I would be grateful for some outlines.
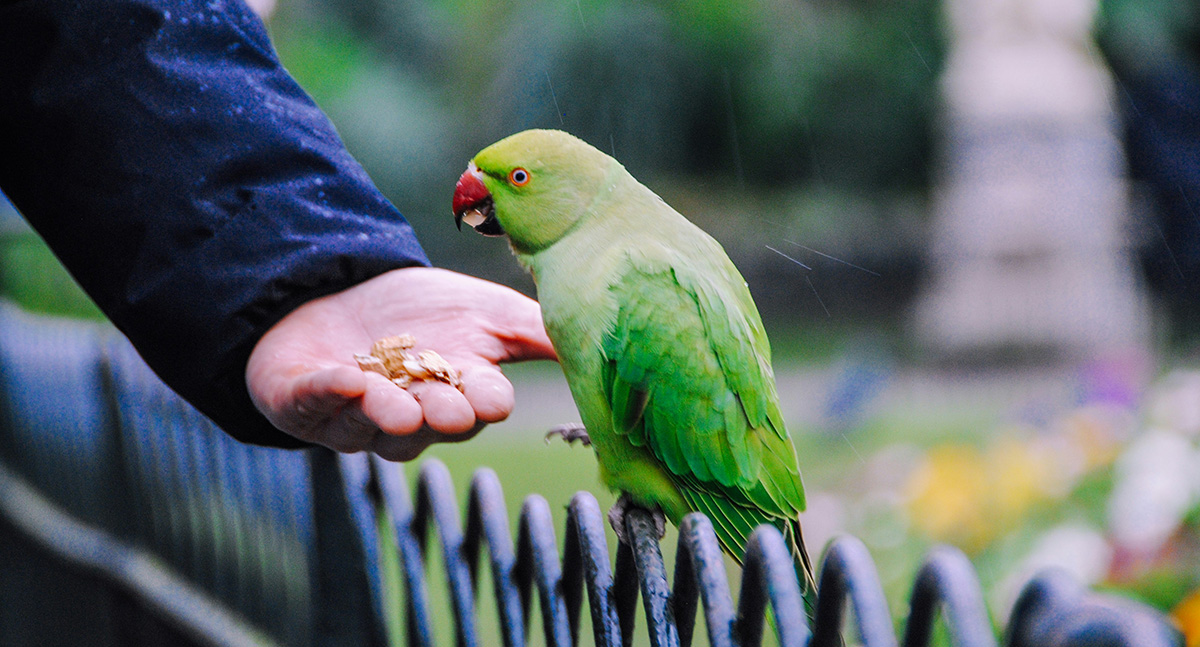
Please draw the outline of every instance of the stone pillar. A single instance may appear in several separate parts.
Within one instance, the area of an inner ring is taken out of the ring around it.
[[[1124,165],[1113,102],[1113,83],[1089,36],[1096,0],[946,0],[951,33],[951,50],[943,80],[942,167],[935,199],[930,255],[931,277],[918,301],[914,319],[919,340],[936,355],[959,357],[987,353],[1048,353],[1057,358],[1084,358],[1109,349],[1145,348],[1149,341],[1148,303],[1140,287],[1131,249]]]

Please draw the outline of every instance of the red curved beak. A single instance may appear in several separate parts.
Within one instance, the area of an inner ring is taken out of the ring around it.
[[[503,236],[505,232],[496,216],[494,202],[483,181],[483,173],[471,162],[457,182],[452,207],[454,211],[456,227],[460,230],[464,220],[477,232],[486,236]]]
[[[457,181],[452,206],[457,225],[461,228],[462,218],[465,212],[491,197],[483,181],[483,175],[472,161]]]

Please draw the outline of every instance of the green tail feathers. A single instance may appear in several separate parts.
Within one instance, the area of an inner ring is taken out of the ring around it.
[[[814,570],[804,542],[799,519],[788,520],[787,526],[784,531],[786,541],[792,552],[794,561],[794,565],[801,588],[807,615],[810,621],[810,626],[815,618],[816,608],[817,587]]]
[[[768,517],[759,510],[738,505],[726,499],[712,496],[700,491],[685,489],[681,492],[689,505],[709,518],[718,540],[722,547],[738,564],[742,564],[747,541],[755,528],[764,523],[770,523],[780,530],[792,554],[795,569],[810,625],[815,616],[816,606],[816,587],[815,572],[805,545],[799,519],[784,519]]]

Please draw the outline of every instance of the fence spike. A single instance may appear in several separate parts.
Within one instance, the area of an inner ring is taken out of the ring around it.
[[[472,481],[468,501],[467,526],[465,533],[464,553],[472,574],[476,573],[480,540],[487,540],[494,593],[496,597],[502,641],[505,647],[523,647],[525,643],[525,630],[520,593],[513,579],[515,557],[501,484],[494,471],[488,468],[481,468],[475,471]]]
[[[705,612],[706,627],[712,647],[735,647],[734,632],[735,618],[732,599],[724,566],[724,558],[711,523],[704,514],[692,513],[685,517],[680,525],[675,582],[677,594],[680,588],[689,579],[694,578]],[[676,608],[685,606],[691,609],[680,610],[688,619],[680,625],[680,644],[684,643],[682,624],[690,625],[694,622],[695,606],[694,598],[685,600],[682,596],[678,598]],[[692,632],[690,626],[687,631],[689,644]],[[683,575],[678,570],[684,565]]]
[[[458,508],[449,473],[442,462],[430,459],[423,464],[417,482],[417,504],[414,519],[414,529],[419,539],[425,537],[427,525],[431,519],[436,525],[443,552],[444,569],[448,580],[456,629],[457,647],[477,647],[478,641],[471,575],[462,551],[463,537],[458,517]]]
[[[781,647],[805,647],[811,638],[803,599],[795,570],[793,557],[780,532],[772,526],[760,526],[750,537],[746,548],[739,599],[738,626],[739,641],[742,647],[756,647],[761,644],[763,622],[766,614],[765,604],[769,601],[775,620],[777,636]]]
[[[1052,568],[1042,572],[1023,589],[1014,607],[1008,629],[1008,643],[1010,647],[1119,647],[1136,645],[1140,647],[1183,647],[1183,636],[1160,615],[1152,609],[1134,601],[1109,595],[1090,594],[1070,575],[1062,569]]]
[[[632,645],[635,626],[636,610],[640,587],[639,571],[634,555],[634,550],[629,543],[618,542],[613,587],[615,604],[618,616],[622,645]]]
[[[528,591],[530,576],[537,587],[542,614],[543,628],[548,647],[571,647],[571,635],[565,602],[561,594],[562,572],[549,506],[545,499],[538,495],[531,495],[526,498],[522,508],[518,533],[518,571],[527,574],[520,577]],[[526,616],[529,608],[529,593],[524,593]]]
[[[668,588],[665,568],[659,544],[658,530],[650,513],[642,508],[631,506],[626,509],[625,517],[626,533],[632,544],[633,560],[636,566],[650,637],[651,647],[678,647],[680,643],[670,603],[671,595]]]
[[[377,502],[385,506],[392,521],[396,544],[393,549],[398,551],[405,593],[406,617],[406,629],[409,647],[433,647],[433,633],[421,546],[414,528],[414,511],[410,504],[409,492],[402,470],[377,456],[372,456],[373,477],[376,489]]]
[[[860,640],[867,647],[896,647],[897,643],[890,615],[874,564],[865,546],[855,537],[847,535],[836,538],[829,546],[822,564],[818,590],[816,617],[813,630],[812,647],[838,647],[842,644],[841,631],[847,600],[853,607]]]
[[[980,584],[970,563],[962,551],[948,546],[939,546],[930,552],[918,573],[914,583],[904,641],[904,647],[926,647],[929,643],[933,626],[940,608],[943,612],[952,643],[958,647],[996,647],[996,642],[991,624],[988,618]]]
[[[621,647],[623,643],[614,592],[615,578],[610,566],[603,517],[595,497],[588,492],[580,491],[572,498],[568,512],[563,561],[564,572],[563,589],[571,625],[572,643],[577,644],[582,587],[586,581],[595,647]]]

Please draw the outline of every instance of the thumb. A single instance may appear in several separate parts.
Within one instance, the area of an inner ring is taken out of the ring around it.
[[[557,361],[558,357],[545,329],[540,306],[538,302],[512,290],[514,298],[502,301],[503,309],[494,320],[495,326],[493,333],[502,343],[505,355],[498,360],[501,362],[512,362],[541,359]]]

